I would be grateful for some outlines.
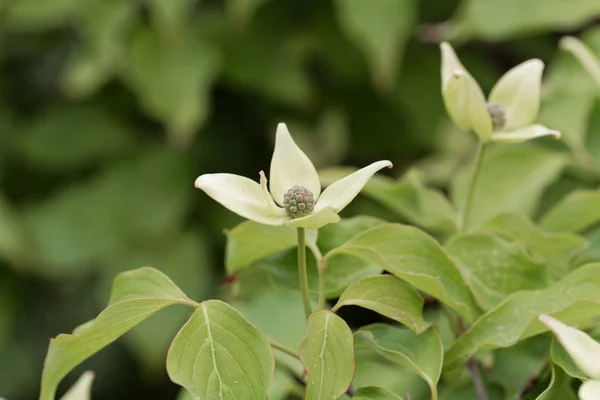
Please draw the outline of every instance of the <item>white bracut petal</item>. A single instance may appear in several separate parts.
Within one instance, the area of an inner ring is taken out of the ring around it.
[[[272,215],[279,216],[283,217],[287,215],[285,209],[278,206],[273,199],[272,194],[268,191],[267,184],[268,182],[263,170],[259,172],[261,190],[267,204]]]
[[[542,315],[538,318],[554,333],[559,341],[563,346],[573,361],[582,372],[591,378],[600,380],[600,344],[594,340],[587,334],[575,328],[569,326],[547,315]]]
[[[367,183],[372,176],[378,171],[386,167],[390,168],[394,165],[389,161],[385,160],[373,163],[333,183],[325,189],[317,201],[315,208],[316,211],[329,207],[333,209],[336,213],[341,211],[344,208],[354,199]]]
[[[454,74],[458,71],[468,74],[467,70],[462,64],[458,58],[451,45],[446,42],[442,42],[440,46],[442,57],[442,92],[444,91],[451,79]]]
[[[561,133],[558,131],[550,129],[542,125],[536,124],[512,131],[506,131],[494,132],[492,136],[492,141],[508,143],[518,143],[541,137],[552,136],[556,139],[561,138]]]
[[[282,225],[289,218],[286,216],[273,215],[265,198],[260,184],[245,177],[232,174],[220,173],[215,174],[208,174],[202,175],[196,179],[195,186],[205,192],[205,193],[231,211],[245,218],[267,225]]]
[[[481,89],[477,83],[460,62],[451,46],[448,43],[444,42],[440,45],[442,53],[442,67],[441,71],[442,79],[442,94],[445,106],[448,113],[455,124],[460,128],[464,130],[473,130],[479,137],[483,141],[488,141],[491,137],[493,126],[491,118],[487,110],[485,97]]]
[[[286,191],[295,185],[299,185],[305,187],[313,193],[315,199],[320,195],[320,181],[316,169],[310,160],[302,150],[296,145],[284,123],[279,123],[277,129],[275,147],[270,168],[270,191],[274,199],[279,205],[283,205],[283,198]]]
[[[579,389],[578,394],[580,400],[600,400],[600,380],[590,380],[585,382],[581,385]]]
[[[317,210],[305,217],[289,220],[285,224],[286,226],[309,229],[318,229],[322,227],[331,223],[336,223],[340,221],[340,217],[333,209],[328,207],[317,211]]]
[[[503,129],[508,130],[513,130],[525,127],[533,123],[536,119],[540,109],[542,75],[544,67],[543,61],[537,59],[533,59],[524,62],[511,69],[503,75],[493,88],[489,97],[489,101],[497,103],[503,108],[506,118],[506,123]]]

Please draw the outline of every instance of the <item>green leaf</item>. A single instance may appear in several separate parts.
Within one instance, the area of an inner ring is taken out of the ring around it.
[[[36,118],[29,119],[23,129],[16,144],[19,156],[24,158],[31,166],[45,171],[49,170],[64,171],[71,169],[87,167],[101,161],[109,161],[133,149],[133,137],[129,128],[98,106],[69,106],[55,108]]]
[[[579,190],[571,193],[566,196],[547,213],[541,219],[540,224],[543,228],[549,231],[556,231],[577,232],[582,231],[600,221],[600,191],[596,190]]]
[[[401,397],[386,389],[379,387],[373,386],[369,386],[358,389],[353,397],[354,400],[403,400]]]
[[[228,302],[239,311],[268,338],[293,349],[298,349],[304,337],[306,329],[306,320],[301,297],[299,292],[294,292],[278,290],[268,290],[250,298],[242,297]],[[304,369],[298,359],[279,351],[275,351],[276,361],[290,368],[300,376]]]
[[[587,246],[587,242],[585,238],[571,233],[550,233],[541,229],[526,218],[515,214],[502,214],[486,223],[483,228],[486,230],[490,230],[497,234],[510,240],[513,240],[524,246],[528,253],[532,255],[535,260],[539,260],[544,265],[546,265],[549,275],[552,280],[556,280],[564,276],[569,271],[574,260]]]
[[[308,375],[308,380],[305,395],[305,400],[328,399],[337,398],[344,394],[352,382],[355,370],[355,364],[352,332],[345,322],[338,316],[326,310],[311,313],[308,320],[306,335],[299,349],[299,356],[306,368]]]
[[[74,28],[79,35],[80,45],[70,55],[62,72],[62,87],[68,96],[79,99],[92,95],[117,72],[125,52],[125,47],[129,39],[130,31],[137,19],[137,4],[115,0],[85,2],[87,6],[82,9],[74,23]]]
[[[439,191],[425,187],[417,171],[411,171],[397,181],[380,175],[374,175],[363,189],[361,193],[375,200],[415,225],[438,232],[449,233],[456,231],[456,214],[453,207],[444,195]],[[345,168],[332,168],[320,171],[321,181],[327,183],[334,181],[353,172],[355,169]]]
[[[373,346],[361,340],[355,342],[356,372],[353,386],[357,388],[374,386],[386,389],[395,394],[401,396],[405,396],[407,392],[415,399],[424,399],[430,397],[430,389],[424,380],[413,369],[389,360],[377,353]]]
[[[584,0],[579,2],[577,7],[573,7],[567,2],[560,0],[528,0],[525,4],[517,0],[470,0],[463,3],[457,14],[448,24],[446,33],[450,38],[471,39],[475,38],[496,41],[554,29],[559,30],[570,30],[578,27],[600,14],[600,5],[594,0]]]
[[[260,224],[252,221],[245,221],[234,228],[226,232],[227,236],[225,263],[227,274],[233,274],[255,262],[268,256],[297,246],[297,238],[296,229],[283,226],[273,226]],[[308,244],[314,244],[317,237],[316,231],[308,230],[306,239]]]
[[[42,377],[40,400],[53,400],[58,384],[66,374],[83,361],[117,339],[142,321],[165,307],[175,304],[181,304],[194,307],[197,303],[190,299],[166,276],[159,271],[148,267],[138,269],[120,274],[114,282],[109,305],[94,321],[73,334],[62,334],[51,341],[45,361]]]
[[[565,373],[561,369],[554,365],[552,365],[552,377],[548,388],[535,399],[538,400],[576,400],[577,397],[571,388],[570,380]]]
[[[27,238],[25,228],[18,214],[11,204],[9,204],[3,196],[0,196],[0,258],[9,262],[14,266],[20,266],[28,262],[31,258],[30,254],[31,250],[30,244],[27,242]]]
[[[232,307],[218,300],[210,300],[202,303],[182,328],[173,341],[167,357],[167,370],[172,381],[184,387],[196,397],[226,399],[238,398],[251,399],[265,399],[274,370],[274,361],[270,346],[266,338],[237,311]]]
[[[91,387],[94,377],[94,372],[88,371],[83,374],[78,380],[60,400],[91,400]]]
[[[448,253],[460,261],[456,264],[461,269],[466,281],[482,309],[487,310],[495,306],[510,294],[522,290],[544,288],[548,280],[545,267],[531,259],[521,246],[489,233],[470,233],[453,237],[445,246]]]
[[[113,165],[79,185],[72,185],[47,198],[43,203],[30,205],[24,212],[24,227],[32,242],[29,253],[36,261],[37,272],[52,276],[59,276],[68,272],[82,273],[87,266],[106,265],[107,260],[123,260],[122,253],[131,254],[131,248],[139,248],[140,243],[164,243],[180,230],[185,218],[193,188],[185,171],[185,159],[179,154],[167,148],[141,150],[139,156]]]
[[[412,0],[380,0],[375,3],[371,3],[360,0],[339,0],[335,2],[340,27],[348,37],[366,56],[372,71],[373,80],[377,88],[383,91],[390,91],[394,85],[397,71],[401,61],[404,46],[412,34],[416,21],[416,2]]]
[[[528,216],[533,213],[545,188],[558,177],[564,166],[566,161],[564,154],[534,146],[495,145],[487,151],[474,189],[469,220],[471,226],[476,226],[502,213],[511,213]],[[462,171],[453,182],[452,195],[454,202],[458,208],[463,209],[467,186],[471,173],[470,169]]]
[[[498,383],[504,390],[506,394],[506,398],[515,399],[519,398],[519,394],[522,393],[532,380],[538,378],[548,362],[548,352],[549,338],[545,336],[543,337],[534,337],[520,342],[510,347],[496,350],[493,354],[494,359],[492,368],[488,376],[490,382]]]
[[[341,246],[330,251],[325,257],[330,258],[340,254],[348,254],[361,258],[377,265],[389,272],[406,281],[418,289],[435,297],[457,311],[468,320],[472,320],[480,313],[477,308],[468,288],[459,271],[448,256],[435,240],[417,228],[396,224],[383,224],[359,234]]]
[[[452,367],[464,362],[471,356],[481,349],[489,349],[512,346],[518,341],[538,334],[548,329],[536,319],[541,314],[550,314],[568,324],[574,324],[595,316],[600,315],[600,263],[592,263],[581,267],[572,272],[563,279],[545,289],[529,291],[518,292],[511,295],[496,307],[490,310],[476,321],[466,333],[459,337],[446,353],[445,358],[445,366]]]
[[[381,276],[365,277],[348,287],[342,294],[336,305],[332,309],[333,312],[346,305],[355,305],[369,309],[403,324],[404,324],[416,333],[421,333],[427,329],[430,324],[423,319],[422,311],[424,300],[413,287],[397,277],[390,275],[383,275]]]
[[[209,90],[218,70],[219,63],[217,54],[209,45],[195,37],[191,40],[191,31],[184,35],[181,41],[175,45],[169,45],[154,31],[147,29],[140,29],[136,34],[130,47],[125,77],[127,82],[137,95],[148,114],[162,121],[166,126],[171,139],[177,144],[186,145],[196,131],[204,122],[208,115],[209,99]]]
[[[419,335],[405,329],[383,324],[373,324],[358,330],[355,335],[357,340],[363,340],[373,346],[378,353],[389,360],[406,366],[413,369],[426,381],[430,388],[432,400],[436,400],[438,396],[437,391],[437,384],[440,377],[443,359],[443,347],[440,336],[435,329],[431,329]]]

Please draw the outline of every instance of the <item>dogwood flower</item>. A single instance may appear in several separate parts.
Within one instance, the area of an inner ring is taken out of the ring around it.
[[[442,80],[442,93],[445,106],[450,117],[459,128],[474,131],[483,142],[493,141],[498,142],[520,142],[543,136],[549,136],[560,137],[560,132],[548,128],[542,125],[534,123],[539,112],[541,96],[541,81],[544,65],[542,61],[538,59],[528,60],[506,72],[494,86],[487,101],[479,85],[462,64],[449,43],[441,42],[442,64],[441,72]]]
[[[578,393],[580,400],[593,400],[600,399],[600,343],[597,342],[584,332],[575,328],[569,326],[547,315],[540,315],[539,319],[543,323],[554,333],[577,367],[586,375],[592,379],[585,382],[581,385]]]
[[[267,190],[267,178],[262,170],[259,174],[260,178],[259,182],[237,175],[224,173],[204,174],[196,179],[195,186],[231,211],[245,218],[267,225],[283,225],[300,228],[317,229],[327,224],[338,222],[340,218],[338,213],[354,199],[373,175],[384,167],[392,168],[392,163],[386,160],[373,163],[331,184],[321,194],[321,184],[315,167],[303,151],[296,145],[285,124],[280,123],[277,128],[275,146],[270,167],[270,182]]]

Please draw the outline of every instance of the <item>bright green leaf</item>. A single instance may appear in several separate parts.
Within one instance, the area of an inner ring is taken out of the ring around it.
[[[402,280],[392,275],[380,275],[382,276],[365,277],[348,287],[342,294],[336,305],[332,309],[333,312],[346,305],[354,305],[369,309],[401,323],[404,324],[417,333],[421,333],[428,328],[430,324],[423,319],[422,312],[424,300],[414,288]]]
[[[572,261],[588,246],[584,237],[569,233],[550,233],[543,230],[524,217],[516,214],[502,214],[486,223],[483,228],[486,230],[490,230],[499,235],[520,244],[537,260],[547,267],[549,277],[553,280],[557,280],[566,274],[571,268]]]
[[[385,91],[389,90],[393,87],[405,44],[412,34],[416,21],[416,2],[412,0],[380,0],[374,3],[366,2],[362,0],[339,0],[335,2],[340,27],[350,39],[366,56],[372,70],[373,79],[378,89]]]
[[[521,290],[545,288],[547,280],[545,267],[531,259],[521,246],[489,233],[470,233],[452,237],[445,247],[449,254],[459,260],[457,264],[471,289],[480,306],[485,310],[492,308],[510,294]]]
[[[533,146],[496,145],[488,149],[474,189],[469,220],[471,226],[480,224],[502,213],[513,213],[527,216],[532,214],[545,188],[557,178],[565,164],[566,160],[563,154]],[[464,205],[467,186],[471,173],[470,169],[459,174],[453,183],[452,194],[455,204],[462,209]]]
[[[358,389],[353,397],[354,400],[403,400],[401,397],[386,389],[379,387],[373,386],[369,386]]]
[[[427,398],[431,395],[429,387],[423,379],[411,368],[391,361],[377,353],[373,346],[365,341],[361,341],[355,340],[356,374],[352,385],[356,388],[369,387],[374,386],[385,389],[399,396],[404,397],[407,392],[415,399]]]
[[[575,232],[582,231],[600,221],[600,191],[596,190],[579,190],[571,193],[566,196],[560,201],[546,214],[542,218],[540,224],[543,228],[549,231],[558,231]]]
[[[467,332],[457,339],[450,349],[446,352],[445,363],[448,367],[455,366],[465,361],[479,350],[512,346],[519,340],[536,335],[548,329],[536,319],[542,314],[551,314],[565,323],[572,324],[600,315],[600,263],[592,263],[581,267],[572,272],[563,279],[545,289],[519,292],[512,294],[504,301],[478,319]]]
[[[179,384],[199,398],[232,399],[237,398],[262,400],[266,398],[274,367],[274,361],[270,346],[266,338],[237,311],[227,304],[217,300],[210,300],[202,303],[182,328],[173,341],[167,357],[167,370],[172,381]]]
[[[279,290],[266,290],[261,293],[249,298],[243,297],[228,302],[239,311],[268,338],[293,349],[298,349],[304,337],[306,329],[305,315],[299,291],[294,292]],[[298,359],[275,350],[276,361],[290,368],[300,376],[304,369]]]
[[[191,306],[196,306],[195,302],[189,299],[169,278],[159,271],[151,268],[146,267],[120,274],[114,282],[109,305],[93,322],[74,334],[62,334],[51,341],[44,364],[40,400],[53,400],[58,384],[68,372],[83,361],[121,336],[145,319],[169,305],[180,304]]]
[[[299,351],[300,358],[305,366],[308,374],[308,379],[305,396],[305,400],[336,399],[346,392],[354,377],[355,367],[353,340],[352,332],[345,322],[338,316],[326,310],[322,310],[311,314],[308,319],[306,336],[301,345]]]
[[[561,369],[554,365],[552,365],[552,377],[548,388],[535,399],[538,400],[576,400],[577,397],[570,386],[570,380],[566,374]]]
[[[415,370],[429,385],[432,399],[437,400],[437,385],[441,372],[443,357],[443,347],[440,336],[434,328],[418,335],[408,330],[383,324],[374,324],[362,328],[355,333],[356,340],[364,340],[373,346],[378,353],[389,360],[406,366]]]
[[[417,228],[396,224],[383,224],[359,234],[341,246],[330,251],[325,257],[330,258],[339,254],[349,254],[376,264],[387,271],[406,281],[418,289],[431,295],[453,308],[468,320],[473,320],[479,313],[469,290],[459,271],[448,256],[435,240]]]
[[[89,371],[83,374],[78,380],[60,400],[91,400],[91,387],[94,377],[94,373]]]

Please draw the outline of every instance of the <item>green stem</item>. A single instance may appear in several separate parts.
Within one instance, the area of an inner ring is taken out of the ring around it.
[[[308,281],[306,261],[306,253],[305,230],[304,228],[297,228],[298,257],[299,282],[302,295],[303,305],[307,319],[312,311],[310,301]]]
[[[323,310],[326,309],[326,271],[327,273],[326,261],[322,258],[318,261],[319,283],[319,299],[318,297],[319,310]]]
[[[279,350],[296,358],[300,358],[296,351],[289,347],[272,340],[268,340],[272,348]]]
[[[488,144],[480,141],[478,146],[477,151],[474,162],[474,168],[469,185],[467,191],[467,196],[465,201],[465,205],[462,213],[459,225],[459,232],[464,231],[468,225],[474,191],[476,184],[481,168],[484,156],[484,154]]]
[[[318,300],[319,310],[323,310],[326,309],[326,280],[327,264],[327,260],[323,256],[316,244],[307,244],[313,254],[315,258],[317,264],[319,277],[319,293]]]

